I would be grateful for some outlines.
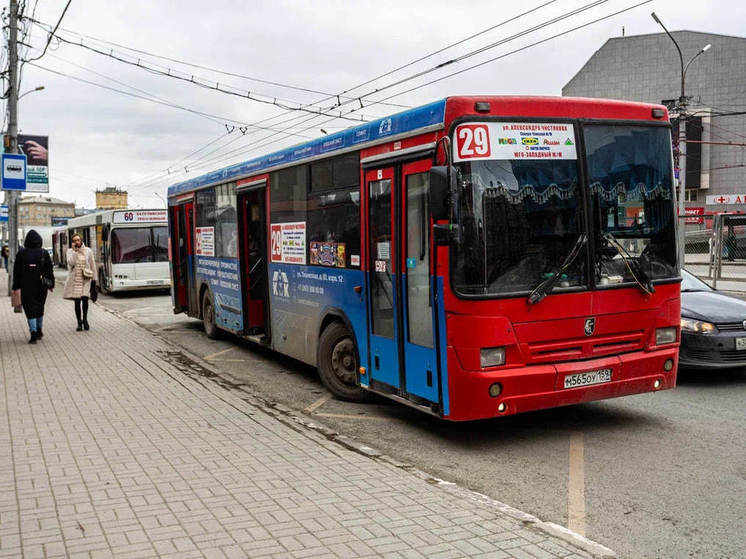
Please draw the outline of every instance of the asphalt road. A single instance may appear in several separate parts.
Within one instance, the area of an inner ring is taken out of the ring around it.
[[[367,404],[354,404],[331,399],[312,368],[231,337],[216,341],[206,338],[199,322],[171,312],[170,296],[161,294],[102,296],[98,303],[118,312],[202,358],[244,383],[247,389],[268,400],[305,412],[318,421],[445,480],[450,480],[542,518],[566,526],[617,551],[621,557],[708,557],[729,558],[746,557],[746,452],[745,371],[679,373],[678,389],[465,424],[449,424],[401,405],[382,400]],[[102,311],[94,307],[90,321],[95,329],[95,314]]]

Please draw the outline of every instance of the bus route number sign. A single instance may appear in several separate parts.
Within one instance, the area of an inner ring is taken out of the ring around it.
[[[459,126],[456,134],[457,138],[458,157],[461,159],[480,158],[486,158],[490,157],[490,144],[489,129],[486,124],[466,124]]]

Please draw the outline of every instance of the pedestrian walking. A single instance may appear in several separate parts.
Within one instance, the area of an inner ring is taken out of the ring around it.
[[[48,292],[54,288],[55,281],[51,258],[48,252],[42,246],[42,238],[35,230],[31,230],[27,233],[24,243],[24,248],[20,249],[16,257],[13,272],[13,290],[20,290],[21,300],[21,305],[28,321],[30,336],[29,343],[34,344],[43,337],[43,324],[44,308]]]
[[[96,267],[92,250],[84,245],[80,234],[74,234],[71,240],[72,248],[68,249],[66,258],[68,271],[68,277],[66,281],[63,294],[63,298],[74,300],[77,323],[77,331],[86,330],[90,328],[87,318],[88,310],[88,301],[90,296],[93,277]]]
[[[2,245],[2,256],[5,270],[8,271],[8,270],[9,248],[7,244]]]

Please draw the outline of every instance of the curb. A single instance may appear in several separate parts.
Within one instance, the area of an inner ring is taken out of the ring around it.
[[[219,378],[228,381],[231,386],[250,397],[242,399],[289,426],[297,425],[315,432],[347,449],[406,471],[419,478],[448,492],[494,509],[508,516],[573,546],[591,555],[597,559],[618,559],[617,553],[606,547],[560,525],[542,520],[483,494],[435,477],[409,464],[401,462],[384,454],[378,450],[341,434],[335,430],[315,421],[303,413],[258,395],[250,390],[239,380],[229,373],[222,372],[183,346],[167,339],[163,334],[149,329],[118,311],[103,304],[97,304],[101,309],[129,322],[146,331],[167,344],[178,347],[178,351],[199,366]],[[207,379],[214,383],[216,379]]]

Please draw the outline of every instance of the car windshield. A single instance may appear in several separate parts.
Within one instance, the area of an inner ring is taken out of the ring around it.
[[[704,291],[714,291],[711,287],[704,282],[700,280],[690,273],[682,269],[681,274],[682,279],[681,288],[681,292]]]
[[[671,165],[671,142],[669,128],[613,125],[589,125],[584,127],[589,189],[591,197],[591,217],[597,231],[601,233],[596,240],[596,282],[601,285],[634,281],[641,273],[652,279],[676,277],[675,225]]]

